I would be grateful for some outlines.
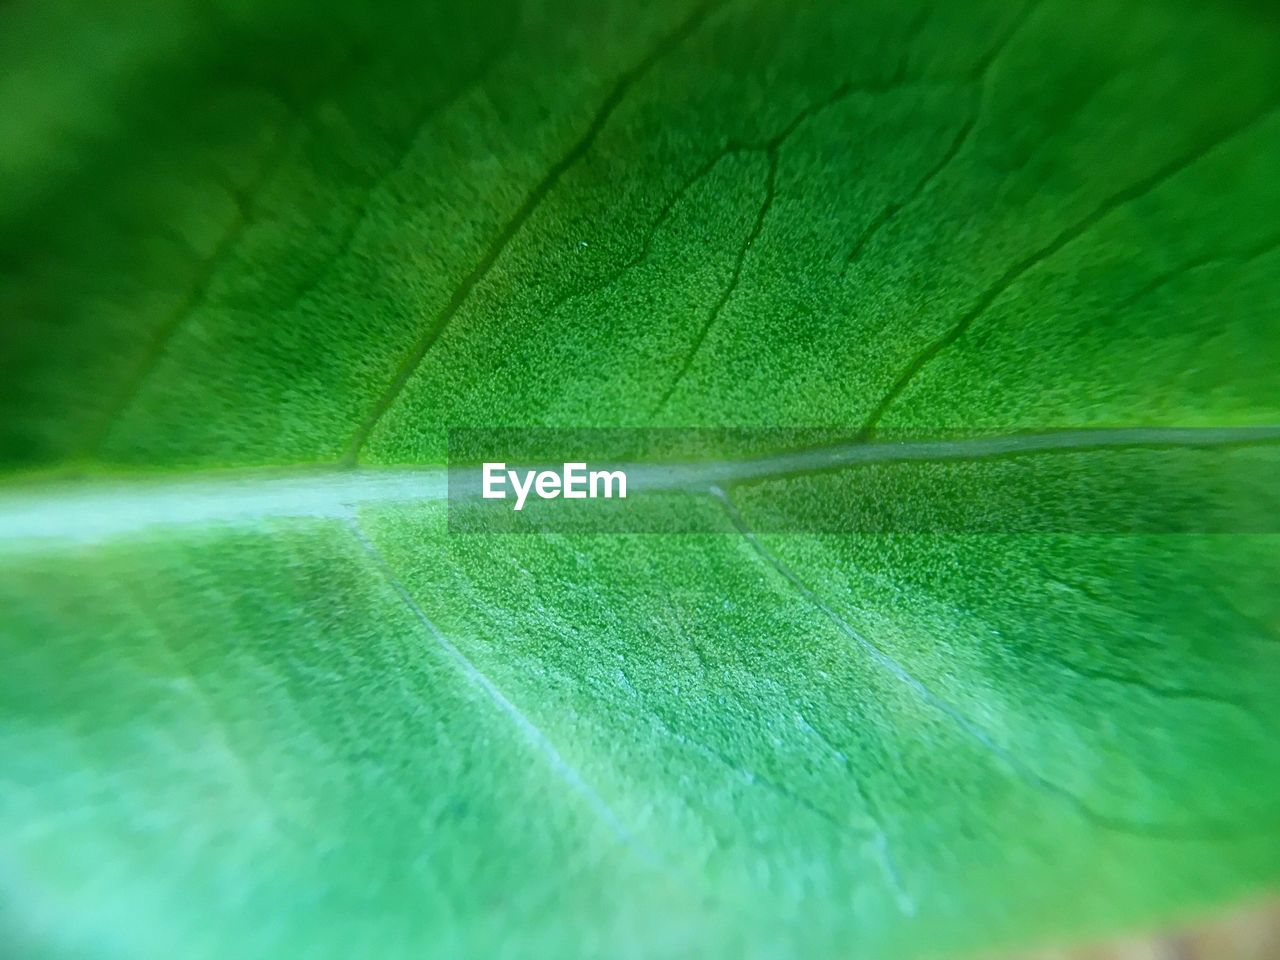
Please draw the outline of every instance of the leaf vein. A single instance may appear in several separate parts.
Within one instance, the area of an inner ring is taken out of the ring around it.
[[[477,285],[482,282],[525,224],[542,204],[566,172],[586,155],[617,109],[635,85],[665,56],[686,40],[709,15],[727,0],[710,0],[701,5],[675,29],[664,36],[645,57],[619,77],[579,139],[547,171],[486,249],[479,261],[462,280],[446,304],[424,331],[350,439],[342,459],[348,465],[354,465],[369,437]]]
[[[968,78],[979,86],[978,102],[938,162],[921,177],[904,197],[885,206],[856,239],[846,257],[845,270],[860,257],[870,241],[904,209],[926,192],[929,188],[947,169],[967,144],[980,118],[990,73],[999,57],[1039,4],[1040,0],[1031,0],[1011,22],[1010,26],[986,54],[976,62]]]
[[[1060,233],[1047,244],[1017,262],[1002,274],[944,334],[921,349],[910,361],[872,411],[858,435],[864,440],[871,438],[884,415],[925,367],[941,352],[952,345],[1012,287],[1027,274],[1085,235],[1109,215],[1128,204],[1148,194],[1210,154],[1224,144],[1246,133],[1274,111],[1273,105],[1255,114],[1242,124],[1200,145],[1149,175],[1110,195],[1088,214]]]
[[[589,807],[621,843],[635,850],[648,862],[657,862],[656,854],[639,841],[608,804],[565,759],[545,733],[503,693],[501,689],[449,640],[415,600],[390,566],[382,551],[367,537],[357,518],[352,518],[348,526],[352,534],[379,574],[425,631],[470,682],[483,691],[496,707],[509,718],[525,739],[541,753],[557,777],[582,797]]]
[[[1234,832],[1229,825],[1207,822],[1179,825],[1133,820],[1101,812],[1076,794],[1039,773],[1014,753],[997,742],[984,730],[915,676],[901,663],[868,638],[824,600],[762,542],[746,523],[726,491],[713,486],[709,492],[720,502],[730,522],[758,558],[778,575],[793,590],[819,612],[885,671],[946,717],[967,736],[1028,784],[1067,803],[1085,820],[1101,828],[1122,833],[1168,840],[1200,839],[1195,833],[1218,836],[1229,835]]]
[[[747,254],[759,235],[775,198],[777,168],[778,164],[776,150],[770,150],[768,154],[768,170],[766,175],[764,195],[754,221],[738,252],[727,283],[698,330],[675,375],[668,385],[654,409],[654,415],[661,413],[687,374],[709,333],[738,286]]]

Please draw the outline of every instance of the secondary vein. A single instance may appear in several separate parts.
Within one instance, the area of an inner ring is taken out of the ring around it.
[[[920,350],[908,363],[869,415],[859,435],[864,439],[872,438],[879,423],[889,408],[897,401],[920,372],[940,353],[953,344],[1011,288],[1028,273],[1086,234],[1112,213],[1155,190],[1223,145],[1244,134],[1275,112],[1275,105],[1269,105],[1233,129],[1192,149],[1145,177],[1107,196],[1088,214],[1058,234],[1048,243],[1018,261],[982,292],[974,303],[947,331]]]
[[[557,777],[582,797],[593,812],[610,830],[619,841],[637,851],[646,862],[657,863],[657,856],[638,840],[607,803],[564,758],[544,732],[525,714],[455,645],[442,632],[415,600],[391,568],[383,553],[368,537],[355,518],[348,523],[352,534],[384,580],[436,644],[474,685],[481,689],[497,708],[511,720],[520,732],[545,758]]]
[[[618,78],[582,135],[547,171],[487,248],[479,261],[460,283],[448,302],[424,331],[349,441],[343,459],[346,464],[355,464],[370,435],[402,391],[421,363],[479,283],[485,278],[515,237],[569,169],[588,152],[618,107],[632,88],[666,55],[682,43],[724,0],[712,0],[701,5],[674,30],[664,36],[648,55]]]
[[[1231,829],[1218,823],[1166,824],[1134,820],[1105,813],[1065,787],[1043,775],[941,696],[900,662],[866,636],[808,585],[793,569],[767,547],[746,522],[724,489],[716,488],[712,492],[720,502],[730,522],[754,553],[792,589],[827,619],[883,670],[913,692],[925,703],[942,714],[966,736],[1028,784],[1067,803],[1085,820],[1101,828],[1121,833],[1178,841],[1202,839],[1205,835],[1226,835]]]

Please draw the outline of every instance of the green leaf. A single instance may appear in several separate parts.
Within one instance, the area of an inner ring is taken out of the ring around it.
[[[1274,467],[1278,424],[1280,33],[1266,4],[989,2],[971,4],[719,2],[320,5],[300,2],[20,2],[0,7],[0,305],[0,651],[0,934],[19,956],[916,957],[1011,949],[1146,928],[1272,892],[1280,881],[1280,597],[1275,533],[1226,534],[797,532],[843,497],[901,476],[862,461],[822,470],[782,432],[753,433],[741,474],[693,463],[669,508],[713,533],[460,535],[448,529],[443,462],[449,427],[806,427],[861,445],[907,433],[939,443],[910,475],[928,484],[957,435],[1017,434],[1003,455],[1049,484],[1068,458],[1096,476],[1125,475],[1125,450],[1047,451],[1026,436],[1063,428],[1121,427],[1151,443],[1162,428],[1266,426],[1253,443],[1196,450],[1208,488],[1232,462]]]

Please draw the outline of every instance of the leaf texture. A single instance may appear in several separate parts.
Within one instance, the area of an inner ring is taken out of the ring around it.
[[[0,933],[21,957],[936,957],[1067,942],[1165,923],[1274,891],[1280,879],[1280,599],[1276,534],[788,533],[779,503],[800,522],[890,474],[867,462],[720,476],[699,464],[671,502],[714,534],[460,536],[449,532],[442,483],[449,427],[814,427],[855,441],[1094,428],[1270,428],[1279,423],[1280,30],[1266,3],[783,3],[770,0],[334,4],[69,0],[1,7],[0,310],[0,649]],[[1280,449],[1269,434],[1245,449],[1204,450],[1206,465],[1244,456],[1267,470]],[[1017,468],[1050,479],[1065,460],[1022,439]],[[761,435],[750,456],[806,457]],[[1068,453],[1120,474],[1123,454]]]

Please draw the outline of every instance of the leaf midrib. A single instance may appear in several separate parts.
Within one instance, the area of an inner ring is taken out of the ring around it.
[[[291,517],[350,519],[358,508],[368,505],[441,501],[450,496],[446,465],[407,467],[252,468],[140,477],[123,476],[0,487],[0,553],[20,551],[42,544],[71,541],[94,542],[155,527],[244,522]],[[1080,429],[939,440],[848,442],[741,459],[611,464],[627,471],[629,489],[710,492],[713,488],[875,464],[902,462],[923,463],[1153,447],[1205,448],[1280,443],[1280,425],[1250,427]],[[475,496],[475,488],[452,495]]]

